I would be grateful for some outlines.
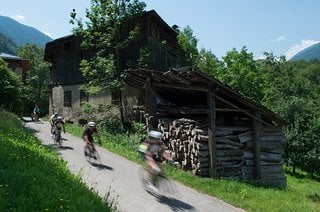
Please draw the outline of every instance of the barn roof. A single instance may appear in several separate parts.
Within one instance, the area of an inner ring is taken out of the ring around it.
[[[162,72],[153,70],[141,69],[131,70],[127,72],[126,83],[132,86],[143,89],[147,80],[152,80],[152,83],[157,94],[164,99],[176,104],[184,104],[195,105],[199,104],[206,105],[207,99],[207,93],[210,92],[214,94],[216,98],[236,107],[241,111],[257,111],[270,122],[275,122],[281,125],[286,123],[280,116],[263,106],[248,98],[242,94],[221,82],[215,78],[208,75],[196,68],[187,67],[176,69],[171,69],[166,72]]]
[[[2,52],[0,52],[0,58],[11,60],[12,60],[27,61],[28,61],[28,60],[17,56]]]

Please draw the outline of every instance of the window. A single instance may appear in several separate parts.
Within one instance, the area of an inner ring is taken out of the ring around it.
[[[111,98],[111,103],[114,105],[119,105],[120,101],[120,92],[118,91],[112,91],[111,96],[112,100]]]
[[[67,107],[71,107],[72,103],[72,91],[64,91],[64,106]]]
[[[89,98],[89,97],[86,91],[82,90],[80,90],[80,104],[84,102],[88,102]]]

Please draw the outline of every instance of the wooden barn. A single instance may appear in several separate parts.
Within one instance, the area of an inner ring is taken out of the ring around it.
[[[96,53],[92,50],[84,50],[80,48],[81,39],[74,35],[69,35],[55,40],[46,44],[44,60],[52,64],[50,74],[49,111],[54,110],[65,116],[71,116],[75,118],[81,113],[81,101],[88,101],[94,104],[119,104],[119,98],[118,93],[113,93],[109,91],[92,96],[87,96],[85,92],[81,90],[81,86],[85,84],[85,80],[80,70],[79,71],[81,59],[87,59],[91,57]],[[141,48],[147,48],[153,56],[149,61],[149,68],[164,71],[171,67],[176,65],[178,56],[177,31],[171,27],[153,10],[143,13],[141,17],[124,24],[121,30],[124,34],[128,33],[128,29],[135,25],[130,22],[135,21],[141,28],[140,38],[128,47],[120,52],[117,59],[121,70],[128,69],[128,66],[137,65],[140,56]],[[124,105],[126,111],[130,111],[130,106],[135,100],[138,95],[137,91],[131,88],[127,88],[123,93],[123,98],[128,105]]]
[[[163,72],[141,69],[130,71],[127,77],[127,83],[132,86],[144,90],[144,103],[136,106],[134,112],[136,119],[142,119],[146,114],[151,117],[150,122],[153,127],[163,132],[166,145],[173,159],[179,163],[184,170],[192,170],[194,174],[205,177],[215,177],[232,178],[253,181],[264,185],[279,186],[286,186],[286,180],[283,167],[283,157],[284,137],[282,133],[282,125],[286,123],[276,114],[242,95],[214,78],[209,76],[198,70],[190,67],[186,67]]]

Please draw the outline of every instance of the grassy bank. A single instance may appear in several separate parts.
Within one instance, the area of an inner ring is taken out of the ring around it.
[[[66,163],[61,160],[55,152],[41,145],[39,141],[33,136],[31,130],[24,128],[20,120],[12,114],[0,111],[0,211],[94,211],[109,211],[109,209],[99,196],[90,190],[81,182],[80,178],[71,174],[66,167]]]
[[[252,185],[247,183],[229,180],[217,179],[199,178],[192,175],[192,174],[170,166],[165,166],[165,173],[173,179],[182,183],[199,191],[223,200],[233,205],[249,211],[320,211],[320,185],[319,181],[310,179],[302,173],[301,175],[297,177],[287,174],[287,181],[288,187],[284,189],[266,188]],[[123,135],[113,135],[106,133],[102,133],[101,138],[101,145],[109,150],[127,158],[128,159],[142,164],[142,160],[136,150],[139,142],[139,135],[133,135],[129,136]],[[68,125],[67,131],[77,136],[81,137],[83,128],[75,125]]]

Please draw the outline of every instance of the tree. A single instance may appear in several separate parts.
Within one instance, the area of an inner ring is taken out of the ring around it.
[[[193,34],[193,33],[192,29],[188,26],[187,26],[179,33],[177,37],[179,46],[180,48],[181,54],[178,62],[179,66],[194,66],[198,65],[199,61],[199,52],[197,47],[198,41],[198,40]]]
[[[235,48],[227,52],[223,59],[223,65],[217,74],[218,79],[244,94],[246,96],[253,99],[258,102],[262,100],[264,96],[264,88],[265,84],[264,75],[261,69],[259,69],[256,62],[253,57],[253,54],[249,52],[244,46],[241,51],[237,51]]]
[[[26,45],[18,48],[17,51],[18,56],[28,59],[31,65],[26,77],[26,84],[28,91],[28,104],[26,104],[26,108],[29,112],[36,102],[42,108],[48,108],[48,101],[47,88],[49,81],[49,75],[50,73],[49,64],[43,60],[44,54],[44,49],[40,48],[33,44],[26,44]],[[48,111],[43,110],[47,113]]]
[[[223,67],[223,63],[209,50],[202,48],[199,53],[199,57],[198,66],[200,69],[201,70],[206,73],[213,76],[214,77],[218,77],[218,73],[219,74],[222,67]]]
[[[11,112],[20,113],[22,112],[22,107],[25,99],[24,96],[25,92],[24,92],[22,83],[20,79],[17,74],[10,69],[5,61],[1,58],[0,59],[0,97],[1,95],[0,102],[0,107],[5,109]]]
[[[122,104],[121,90],[123,89],[125,72],[123,64],[120,63],[120,56],[121,52],[134,42],[139,37],[140,29],[138,24],[133,21],[132,24],[125,24],[140,16],[144,10],[145,6],[145,3],[138,0],[92,0],[90,9],[86,9],[86,18],[88,19],[84,24],[82,20],[77,18],[76,10],[71,11],[71,18],[70,23],[75,25],[74,29],[74,33],[82,38],[81,48],[97,51],[92,58],[82,60],[80,67],[81,72],[87,81],[87,91],[91,94],[100,92],[106,89],[110,89],[119,93],[120,103],[119,107],[121,116],[122,123],[124,122]]]

